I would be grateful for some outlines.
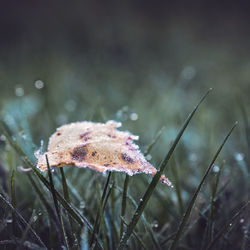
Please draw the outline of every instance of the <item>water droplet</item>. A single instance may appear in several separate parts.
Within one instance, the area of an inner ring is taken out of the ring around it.
[[[236,161],[243,161],[244,159],[244,154],[242,153],[236,153],[234,156]]]
[[[241,219],[240,220],[241,225],[243,222],[244,224],[244,219],[243,218]]]
[[[146,157],[146,158],[149,162],[152,158],[152,157],[149,153]]]
[[[16,86],[15,89],[15,95],[19,97],[22,97],[24,94],[24,89],[22,87],[18,86]]]
[[[41,152],[39,148],[38,150],[34,151],[34,155],[36,158],[37,160],[39,158],[42,153]]]
[[[141,198],[140,201],[141,202],[144,200]]]
[[[231,228],[232,224],[232,223],[230,223],[229,225]]]
[[[159,226],[158,221],[154,221],[152,227],[154,228],[158,228]]]
[[[5,135],[2,134],[0,137],[0,141],[6,141],[6,139]]]
[[[76,102],[72,99],[71,99],[67,101],[64,106],[65,106],[65,109],[69,112],[73,112],[75,110],[76,106]]]
[[[218,173],[220,171],[220,167],[218,165],[214,165],[212,170],[214,173]]]
[[[39,211],[38,216],[41,216],[42,214],[42,212],[40,212]]]
[[[133,122],[134,121],[138,120],[138,114],[134,113],[132,113],[130,114],[130,118]]]
[[[40,80],[36,80],[34,84],[37,89],[42,89],[44,86],[44,82]]]

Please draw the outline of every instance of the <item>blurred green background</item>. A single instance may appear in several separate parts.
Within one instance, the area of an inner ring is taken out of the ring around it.
[[[249,160],[249,151],[242,109],[245,110],[245,117],[249,117],[250,93],[250,35],[249,22],[250,4],[245,1],[81,1],[0,1],[0,94],[1,116],[24,149],[29,154],[39,148],[42,140],[46,151],[48,139],[58,126],[70,122],[86,120],[101,121],[112,119],[121,121],[124,129],[140,136],[139,144],[143,152],[151,142],[158,131],[165,126],[162,136],[147,158],[156,168],[169,148],[182,123],[199,99],[209,88],[213,89],[186,131],[166,173],[176,186],[176,180],[171,170],[171,166],[178,166],[182,196],[185,204],[200,180],[209,162],[226,133],[235,121],[240,122],[221,154],[217,163],[220,167],[225,159],[222,182],[231,181],[222,202],[225,210],[234,209],[249,198]],[[146,211],[149,216],[150,222],[161,221],[167,209],[175,213],[171,226],[175,229],[177,224],[175,219],[182,216],[176,212],[177,196],[175,192],[169,192],[166,198],[166,188],[161,185]],[[67,173],[83,197],[88,201],[90,196],[81,189],[82,178],[87,183],[93,172],[89,170],[80,170],[86,172],[86,176],[79,177],[73,170]],[[131,179],[131,192],[135,199],[139,199],[146,187],[139,175]],[[22,195],[29,186],[21,185],[17,191]],[[209,200],[209,195],[204,192],[200,203]],[[200,238],[199,225],[194,239]],[[0,145],[3,150],[4,138],[0,136]],[[235,236],[232,240],[232,245],[239,240]],[[231,218],[222,211],[217,212],[226,217]],[[6,156],[1,152],[1,159]],[[23,183],[21,179],[16,182]]]
[[[203,93],[211,86],[214,90],[193,124],[194,128],[186,134],[190,150],[208,146],[214,139],[218,139],[235,120],[241,121],[239,101],[248,109],[250,88],[250,65],[249,54],[250,50],[249,5],[246,1],[230,1],[217,3],[217,1],[180,1],[176,2],[158,1],[128,1],[124,2],[110,1],[105,2],[93,1],[56,1],[52,2],[40,1],[2,1],[0,11],[0,68],[1,104],[3,112],[8,113],[15,104],[17,109],[30,109],[20,113],[27,115],[35,142],[39,144],[41,139],[47,140],[57,126],[67,122],[86,119],[99,120],[115,119],[123,121],[126,128],[141,136],[141,143],[146,145],[163,125],[167,127],[165,135],[159,150],[161,156],[181,123]],[[241,135],[236,137],[234,150],[239,151],[244,139],[240,142],[242,134],[237,132]],[[130,117],[134,112],[136,119]],[[24,108],[20,103],[24,103]]]

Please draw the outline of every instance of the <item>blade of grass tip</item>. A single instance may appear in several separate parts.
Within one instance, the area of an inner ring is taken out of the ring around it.
[[[133,233],[132,233],[138,242],[141,248],[139,249],[143,248],[141,249],[148,249],[142,240],[134,230]],[[127,227],[128,225],[125,221],[125,219],[121,216],[120,215],[121,221],[121,223],[125,224]]]
[[[165,126],[163,126],[157,133],[155,137],[152,141],[148,146],[145,151],[144,154],[146,156],[150,153],[152,149],[158,141],[159,140],[161,136],[163,131],[165,130]]]
[[[228,139],[233,131],[237,124],[237,121],[232,128],[230,130],[224,139],[222,143],[215,154],[203,177],[192,198],[186,210],[181,222],[177,231],[176,236],[170,248],[170,250],[171,250],[175,249],[177,245],[185,226],[190,215],[195,202],[198,195],[200,191],[202,186],[206,179],[210,171],[214,164],[214,163],[222,149]]]
[[[139,204],[133,216],[131,221],[125,231],[119,244],[119,249],[124,249],[125,246],[132,232],[141,216],[141,215],[149,200],[155,188],[159,181],[162,174],[165,169],[167,164],[177,145],[184,132],[198,108],[203,101],[207,96],[211,90],[210,88],[207,92],[201,99],[194,109],[189,115],[176,137],[172,145],[160,166],[160,170],[157,173],[153,178],[149,186]]]
[[[45,186],[51,192],[51,188],[49,183],[46,179],[33,164],[32,162],[18,144],[14,142],[12,138],[9,134],[3,122],[4,121],[0,121],[0,128],[8,141],[10,144],[16,151],[18,153],[23,157],[25,163],[30,167],[31,167],[35,174]],[[60,194],[55,190],[56,195],[58,200],[66,210],[70,213],[71,217],[75,219],[81,226],[86,225],[87,225],[88,229],[92,232],[93,228],[91,224],[86,217],[78,213]]]
[[[246,209],[250,203],[250,201],[247,202],[241,207],[239,211],[235,213],[235,214],[221,229],[216,235],[214,239],[208,246],[206,249],[207,250],[214,249],[214,247],[216,243],[220,238],[232,225],[233,221],[239,217]]]
[[[0,196],[0,200],[8,207],[9,207],[10,210],[14,212],[16,216],[25,227],[29,227],[30,232],[31,232],[39,244],[45,248],[46,248],[45,244],[43,242],[40,238],[36,233],[34,230],[26,221],[22,216],[11,204],[1,193]]]
[[[121,216],[122,218],[121,217],[120,233],[120,238],[122,237],[124,226],[123,227],[124,223],[122,223],[122,219],[125,216],[126,208],[127,192],[129,180],[129,176],[127,175],[126,175],[123,188],[122,201],[121,212]]]
[[[45,155],[46,159],[46,160],[48,172],[50,182],[51,190],[52,195],[54,203],[58,218],[60,225],[63,238],[66,249],[70,250],[69,249],[69,247],[68,243],[65,229],[64,225],[60,208],[58,204],[57,196],[56,196],[54,184],[53,180],[49,163],[47,154]]]
[[[60,171],[62,179],[62,183],[63,189],[64,199],[69,203],[70,203],[70,199],[68,189],[68,187],[65,175],[63,169],[64,168],[60,168]],[[72,219],[68,213],[67,211],[67,214],[69,222],[71,228],[71,232],[73,232],[73,223]]]
[[[101,202],[98,209],[95,220],[92,233],[90,243],[90,247],[91,247],[94,241],[95,237],[95,235],[98,231],[98,227],[100,216],[101,209],[103,205],[103,204],[106,194],[108,186],[111,176],[112,172],[109,172],[108,177],[105,184],[102,195],[101,200]]]

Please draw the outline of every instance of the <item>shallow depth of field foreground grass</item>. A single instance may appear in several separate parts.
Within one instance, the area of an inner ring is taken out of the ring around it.
[[[249,242],[249,200],[249,174],[247,149],[242,148],[237,152],[234,141],[241,128],[236,123],[225,126],[224,135],[212,139],[208,128],[213,124],[204,125],[206,130],[194,129],[193,124],[197,124],[197,119],[206,109],[209,104],[209,98],[212,94],[210,89],[188,116],[179,124],[179,128],[171,136],[164,138],[164,133],[168,134],[168,124],[163,124],[166,128],[156,131],[150,140],[144,142],[141,147],[146,156],[159,170],[158,174],[152,179],[142,174],[130,177],[120,173],[110,173],[105,176],[87,169],[79,169],[75,167],[67,167],[54,170],[44,174],[39,172],[35,167],[36,161],[34,154],[37,149],[44,150],[44,144],[36,145],[32,139],[32,130],[25,114],[30,107],[26,107],[23,100],[19,100],[17,105],[11,101],[11,111],[5,112],[0,125],[1,133],[1,225],[0,243],[2,249],[53,249],[87,249],[91,248],[100,249],[123,249],[128,247],[132,249],[176,249],[246,249]],[[207,139],[205,145],[200,149],[195,148],[191,151],[195,135],[191,135],[191,129],[193,134],[205,133],[201,136]],[[175,187],[171,188],[158,182],[163,172],[171,179]],[[86,114],[93,117],[97,120],[105,120],[101,111],[96,107]],[[131,113],[129,118],[136,124],[134,117],[138,118],[136,113]],[[40,113],[44,118],[44,122],[49,114],[45,110]],[[247,134],[242,133],[247,143]],[[246,132],[249,126],[245,120]],[[135,125],[129,125],[131,132]],[[138,133],[143,137],[141,133],[137,126]],[[43,124],[44,128],[50,124]]]
[[[222,4],[217,1],[196,1],[127,1],[123,3],[116,1],[97,2],[93,1],[65,1],[55,2],[37,1],[27,4],[22,1],[5,1],[0,8],[0,231],[0,249],[158,249],[191,249],[246,250],[250,248],[250,99],[250,60],[249,5],[242,1]],[[114,120],[122,123],[121,131],[128,131],[139,136],[138,144],[145,157],[158,171],[154,178],[144,174],[128,176],[123,173],[114,172],[103,175],[92,170],[70,166],[52,169],[47,172],[40,172],[36,167],[36,154],[46,152],[49,138],[60,125],[78,121],[104,122]],[[159,182],[159,176],[166,174],[173,184],[172,188]]]

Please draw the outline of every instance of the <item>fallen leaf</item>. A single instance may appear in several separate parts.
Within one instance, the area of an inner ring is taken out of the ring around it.
[[[124,172],[129,175],[141,173],[149,174],[153,177],[158,171],[148,162],[146,160],[139,150],[139,146],[134,143],[134,140],[138,140],[139,137],[131,134],[132,133],[116,130],[122,124],[114,121],[108,121],[104,123],[85,122],[77,122],[61,126],[56,131],[49,139],[48,152],[39,155],[38,158],[37,167],[42,171],[47,171],[47,166],[45,156],[46,153],[51,167],[74,166],[84,168],[89,168],[97,171],[103,173],[107,171],[115,171]],[[162,174],[160,181],[172,187],[171,182]]]

